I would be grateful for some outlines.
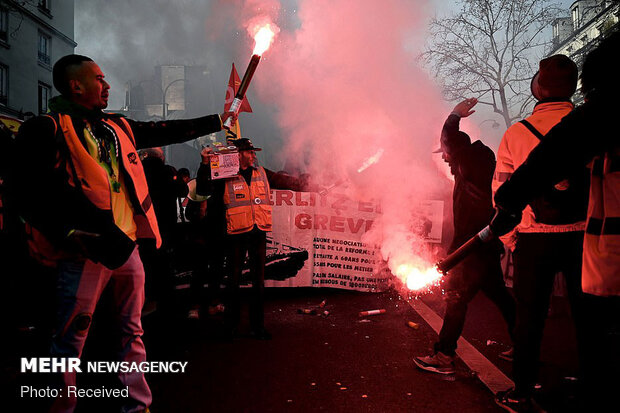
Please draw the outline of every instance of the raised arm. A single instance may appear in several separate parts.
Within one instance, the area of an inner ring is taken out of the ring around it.
[[[443,148],[449,152],[452,152],[457,148],[454,146],[461,142],[458,138],[460,124],[460,119],[463,117],[468,117],[476,111],[471,109],[477,104],[477,98],[468,98],[456,105],[451,113],[446,120],[442,129],[441,142]]]
[[[270,185],[271,189],[286,189],[300,192],[301,191],[306,191],[310,190],[308,180],[295,177],[284,173],[278,172],[274,172],[270,170],[265,168],[265,172]]]

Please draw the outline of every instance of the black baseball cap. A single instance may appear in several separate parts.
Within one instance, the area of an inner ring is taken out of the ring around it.
[[[261,151],[262,149],[263,148],[258,148],[253,146],[252,141],[248,138],[240,138],[233,141],[233,144],[237,147],[238,151],[247,151],[251,150],[256,151]]]

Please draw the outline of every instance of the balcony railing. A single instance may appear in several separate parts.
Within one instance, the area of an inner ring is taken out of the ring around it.
[[[50,63],[50,57],[47,53],[39,51],[38,54],[38,61],[47,65],[51,64]]]

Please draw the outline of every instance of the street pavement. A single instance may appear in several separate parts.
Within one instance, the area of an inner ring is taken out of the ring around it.
[[[243,337],[227,343],[209,335],[209,320],[194,327],[200,329],[206,327],[206,335],[192,341],[190,346],[178,346],[177,350],[186,352],[192,371],[187,377],[152,377],[151,382],[155,395],[154,411],[175,411],[175,404],[182,411],[289,412],[381,412],[430,411],[497,412],[492,396],[461,362],[455,377],[441,377],[417,370],[412,363],[413,354],[429,351],[434,333],[405,301],[399,299],[396,294],[369,294],[331,290],[298,292],[289,290],[289,294],[279,292],[269,300],[266,310],[267,327],[273,335],[272,341],[262,342]],[[298,313],[297,309],[314,308],[323,300],[327,301],[323,310],[331,313],[326,317]],[[360,310],[385,309],[386,314],[363,318],[357,317]],[[406,325],[407,321],[418,323],[420,327],[416,330]],[[158,353],[151,353],[153,358],[157,359]]]
[[[412,361],[413,356],[429,354],[438,334],[413,307],[430,309],[436,316],[443,316],[443,302],[439,294],[429,294],[411,303],[392,290],[384,293],[364,293],[331,289],[267,289],[266,326],[273,336],[271,341],[257,341],[248,336],[247,313],[244,312],[239,336],[231,340],[222,334],[222,317],[203,314],[199,321],[185,319],[182,305],[171,313],[158,310],[144,318],[145,340],[149,361],[188,361],[186,373],[153,373],[146,375],[154,396],[151,412],[435,412],[503,412],[494,402],[493,393],[481,380],[485,373],[483,363],[472,371],[470,360],[457,360],[457,372],[450,377],[417,370]],[[574,335],[566,305],[561,297],[555,297],[547,324],[542,353],[540,389],[536,399],[550,412],[573,412],[576,369]],[[499,313],[485,296],[478,295],[470,306],[463,337],[472,349],[509,378],[512,365],[496,356],[510,346],[507,331]],[[95,323],[84,354],[84,360],[113,360],[114,339],[104,305],[95,316]],[[114,400],[82,399],[77,412],[116,411]],[[115,387],[114,378],[108,375],[83,373],[79,377],[82,387]],[[22,332],[18,352],[32,354],[36,345],[29,341],[41,339],[32,332]],[[18,384],[39,379],[14,373],[6,387],[18,389]],[[299,314],[297,310],[306,308],[329,312],[328,316]],[[359,311],[385,309],[385,314],[359,318]],[[35,411],[22,399],[23,411]],[[186,301],[181,291],[176,304]],[[418,328],[409,327],[409,321],[417,324]],[[317,308],[324,299],[325,307]]]

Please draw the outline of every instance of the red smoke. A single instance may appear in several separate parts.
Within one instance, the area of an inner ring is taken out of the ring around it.
[[[438,184],[438,174],[430,153],[437,145],[442,124],[449,111],[443,103],[437,87],[416,63],[417,45],[421,45],[426,26],[426,3],[422,1],[398,0],[370,1],[344,0],[299,0],[296,12],[300,25],[294,30],[284,28],[264,58],[251,87],[263,102],[278,109],[277,121],[286,140],[281,159],[297,164],[301,171],[309,172],[326,186],[339,179],[349,178],[348,194],[352,197],[374,198],[382,204],[383,216],[368,235],[368,240],[381,244],[384,258],[400,263],[412,261],[424,252],[413,229],[415,225],[414,211],[419,201],[429,199]],[[272,12],[279,10],[277,1],[243,1],[242,13],[244,25],[258,10],[274,18]],[[356,172],[365,160],[382,148],[384,152],[379,162],[360,173]],[[424,257],[428,263],[432,257]]]

